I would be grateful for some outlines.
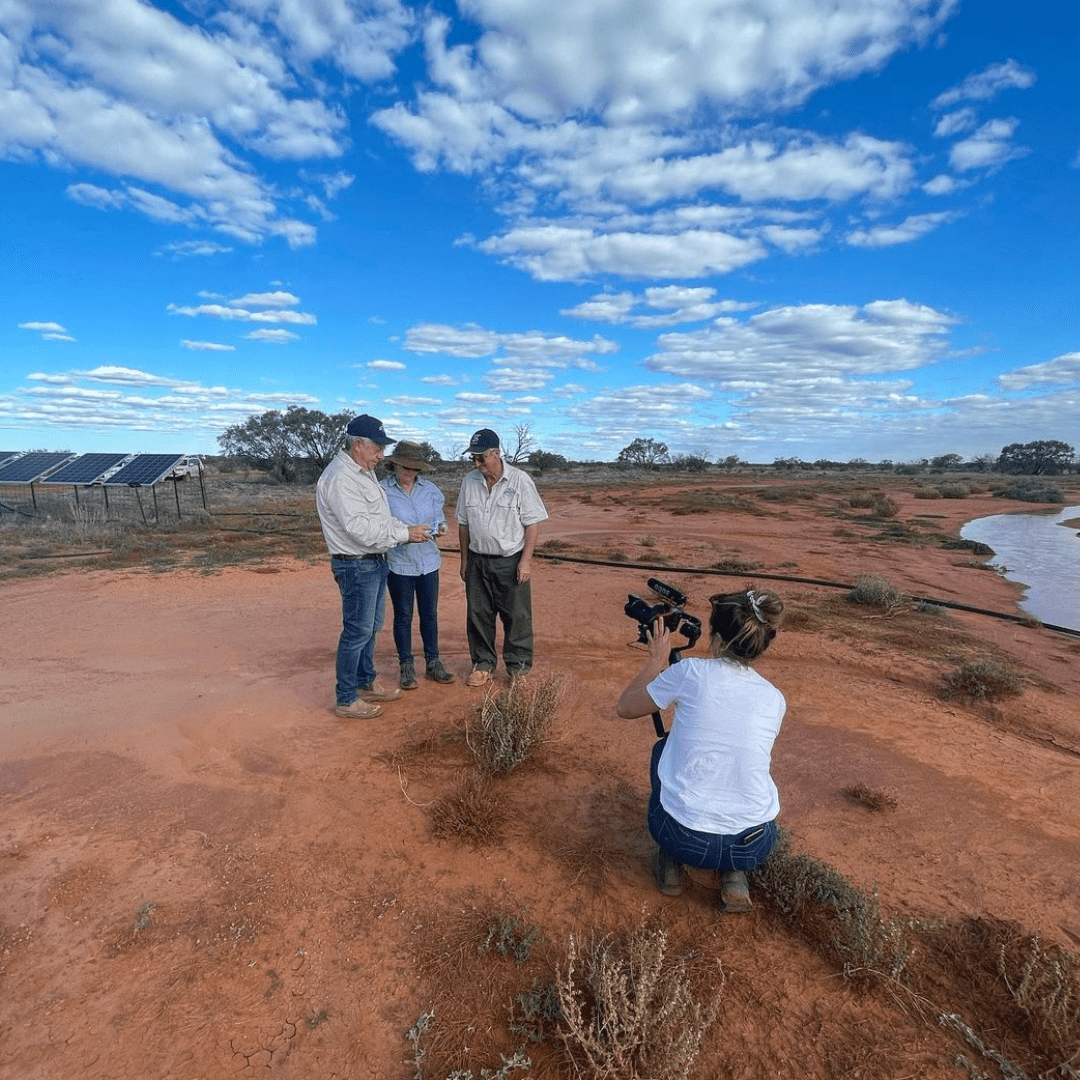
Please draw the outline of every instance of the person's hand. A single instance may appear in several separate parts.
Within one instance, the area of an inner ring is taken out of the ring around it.
[[[517,580],[518,584],[523,584],[529,581],[531,577],[531,560],[524,557],[519,561],[517,572]]]
[[[463,583],[466,579],[467,571],[467,557],[464,551],[461,554],[459,568],[459,575]]]
[[[409,543],[422,543],[427,541],[430,537],[428,529],[429,527],[425,525],[408,525],[409,533]]]
[[[647,632],[647,643],[650,659],[657,661],[662,661],[666,664],[671,651],[671,633],[665,625],[662,617],[658,617]]]

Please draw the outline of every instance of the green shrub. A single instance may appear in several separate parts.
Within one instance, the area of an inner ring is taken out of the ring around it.
[[[956,696],[964,696],[973,700],[992,702],[1021,694],[1024,688],[1024,682],[1011,671],[1005,663],[995,658],[989,657],[965,662],[945,676],[943,694],[946,699]]]
[[[1001,497],[1019,501],[1043,503],[1061,503],[1065,502],[1062,488],[1057,484],[1038,479],[1032,479],[1015,483],[1002,489],[993,492],[993,497]]]

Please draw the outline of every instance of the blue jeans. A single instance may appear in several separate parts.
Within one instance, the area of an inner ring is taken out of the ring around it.
[[[375,680],[374,653],[376,634],[382,628],[385,608],[387,565],[383,559],[345,559],[333,557],[331,567],[342,597],[342,631],[338,645],[336,665],[336,700],[338,705],[347,705],[357,699],[359,688],[368,686]]]
[[[651,792],[648,814],[649,830],[657,844],[681,863],[703,869],[716,871],[737,870],[750,870],[764,862],[771,852],[777,840],[777,827],[774,821],[754,826],[733,835],[703,833],[683,826],[664,809],[660,802],[661,784],[658,774],[658,764],[666,742],[666,736],[655,743],[652,754],[650,770]]]
[[[439,573],[437,569],[429,573],[420,575],[401,575],[389,571],[387,583],[394,613],[393,626],[393,635],[400,662],[412,662],[412,628],[414,601],[419,613],[419,626],[426,661],[439,660],[437,607],[439,594]]]

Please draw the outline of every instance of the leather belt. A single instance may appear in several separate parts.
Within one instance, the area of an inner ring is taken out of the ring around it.
[[[358,554],[347,554],[331,553],[331,558],[350,560],[385,560],[386,556],[384,553]]]

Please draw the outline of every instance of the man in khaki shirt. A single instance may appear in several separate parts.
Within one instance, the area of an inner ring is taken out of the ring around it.
[[[533,643],[531,589],[531,563],[540,523],[549,516],[530,476],[501,459],[499,437],[493,430],[484,428],[473,434],[467,451],[476,467],[463,480],[456,507],[461,557],[460,576],[465,583],[467,607],[467,635],[473,667],[466,685],[476,688],[490,682],[496,666],[496,620],[501,621],[504,630],[503,659],[511,678],[526,674],[533,665]]]
[[[331,567],[342,597],[343,627],[337,650],[335,714],[344,719],[360,719],[378,716],[383,710],[379,702],[400,698],[401,689],[384,687],[375,680],[374,653],[376,634],[383,624],[387,575],[386,551],[405,542],[420,543],[429,539],[425,525],[408,526],[392,517],[384,491],[373,473],[384,454],[384,447],[392,442],[379,420],[366,414],[354,418],[346,428],[345,447],[338,452],[320,476],[316,489],[316,504],[322,529],[331,557]]]

